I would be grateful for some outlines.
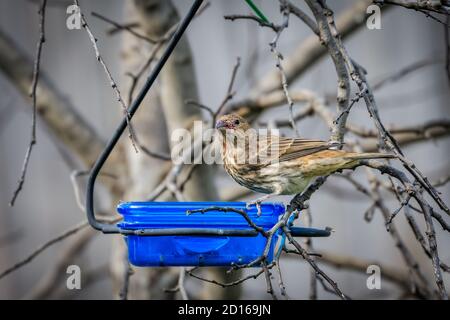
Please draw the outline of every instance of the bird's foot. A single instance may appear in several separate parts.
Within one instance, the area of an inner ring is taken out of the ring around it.
[[[260,216],[262,212],[261,209],[261,203],[266,200],[272,196],[274,195],[272,194],[266,194],[266,195],[257,199],[246,203],[246,208],[249,209],[253,205],[255,205],[257,209],[257,213],[258,217]]]
[[[262,200],[258,199],[257,200],[249,202],[246,203],[246,208],[249,209],[250,209],[252,205],[255,205],[257,209],[257,213],[258,217],[260,216],[262,212],[261,211],[261,206]]]

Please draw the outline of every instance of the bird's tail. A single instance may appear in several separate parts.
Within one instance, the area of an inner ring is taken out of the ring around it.
[[[352,169],[360,165],[361,161],[373,159],[392,159],[397,158],[395,155],[382,153],[356,153],[350,152],[352,153],[346,153],[341,159],[344,161],[339,161],[338,168],[338,170],[345,169]],[[335,169],[330,172],[332,172],[336,171],[336,167]]]

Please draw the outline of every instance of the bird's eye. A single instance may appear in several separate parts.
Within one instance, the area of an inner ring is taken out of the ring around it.
[[[234,122],[235,125],[239,125],[240,123],[240,122],[237,118]]]

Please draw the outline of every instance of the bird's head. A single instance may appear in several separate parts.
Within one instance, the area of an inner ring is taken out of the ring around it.
[[[223,133],[228,129],[235,130],[240,130],[244,131],[249,130],[250,126],[246,120],[242,117],[236,114],[228,114],[220,117],[217,121],[214,127]]]

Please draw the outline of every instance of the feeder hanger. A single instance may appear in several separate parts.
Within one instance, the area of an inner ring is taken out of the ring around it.
[[[96,179],[101,169],[127,126],[127,119],[124,117],[115,131],[113,135],[95,163],[90,172],[87,186],[86,201],[86,210],[88,222],[95,229],[107,233],[138,234],[145,235],[146,230],[136,230],[131,232],[130,230],[123,230],[116,226],[101,222],[96,219],[94,209],[94,187]],[[129,107],[127,111],[128,120],[132,118],[142,102],[146,94],[149,90],[158,76],[164,65],[167,61],[180,39],[202,3],[204,0],[195,0],[189,11],[183,19],[168,44],[160,59],[148,77],[145,83],[135,99]]]

